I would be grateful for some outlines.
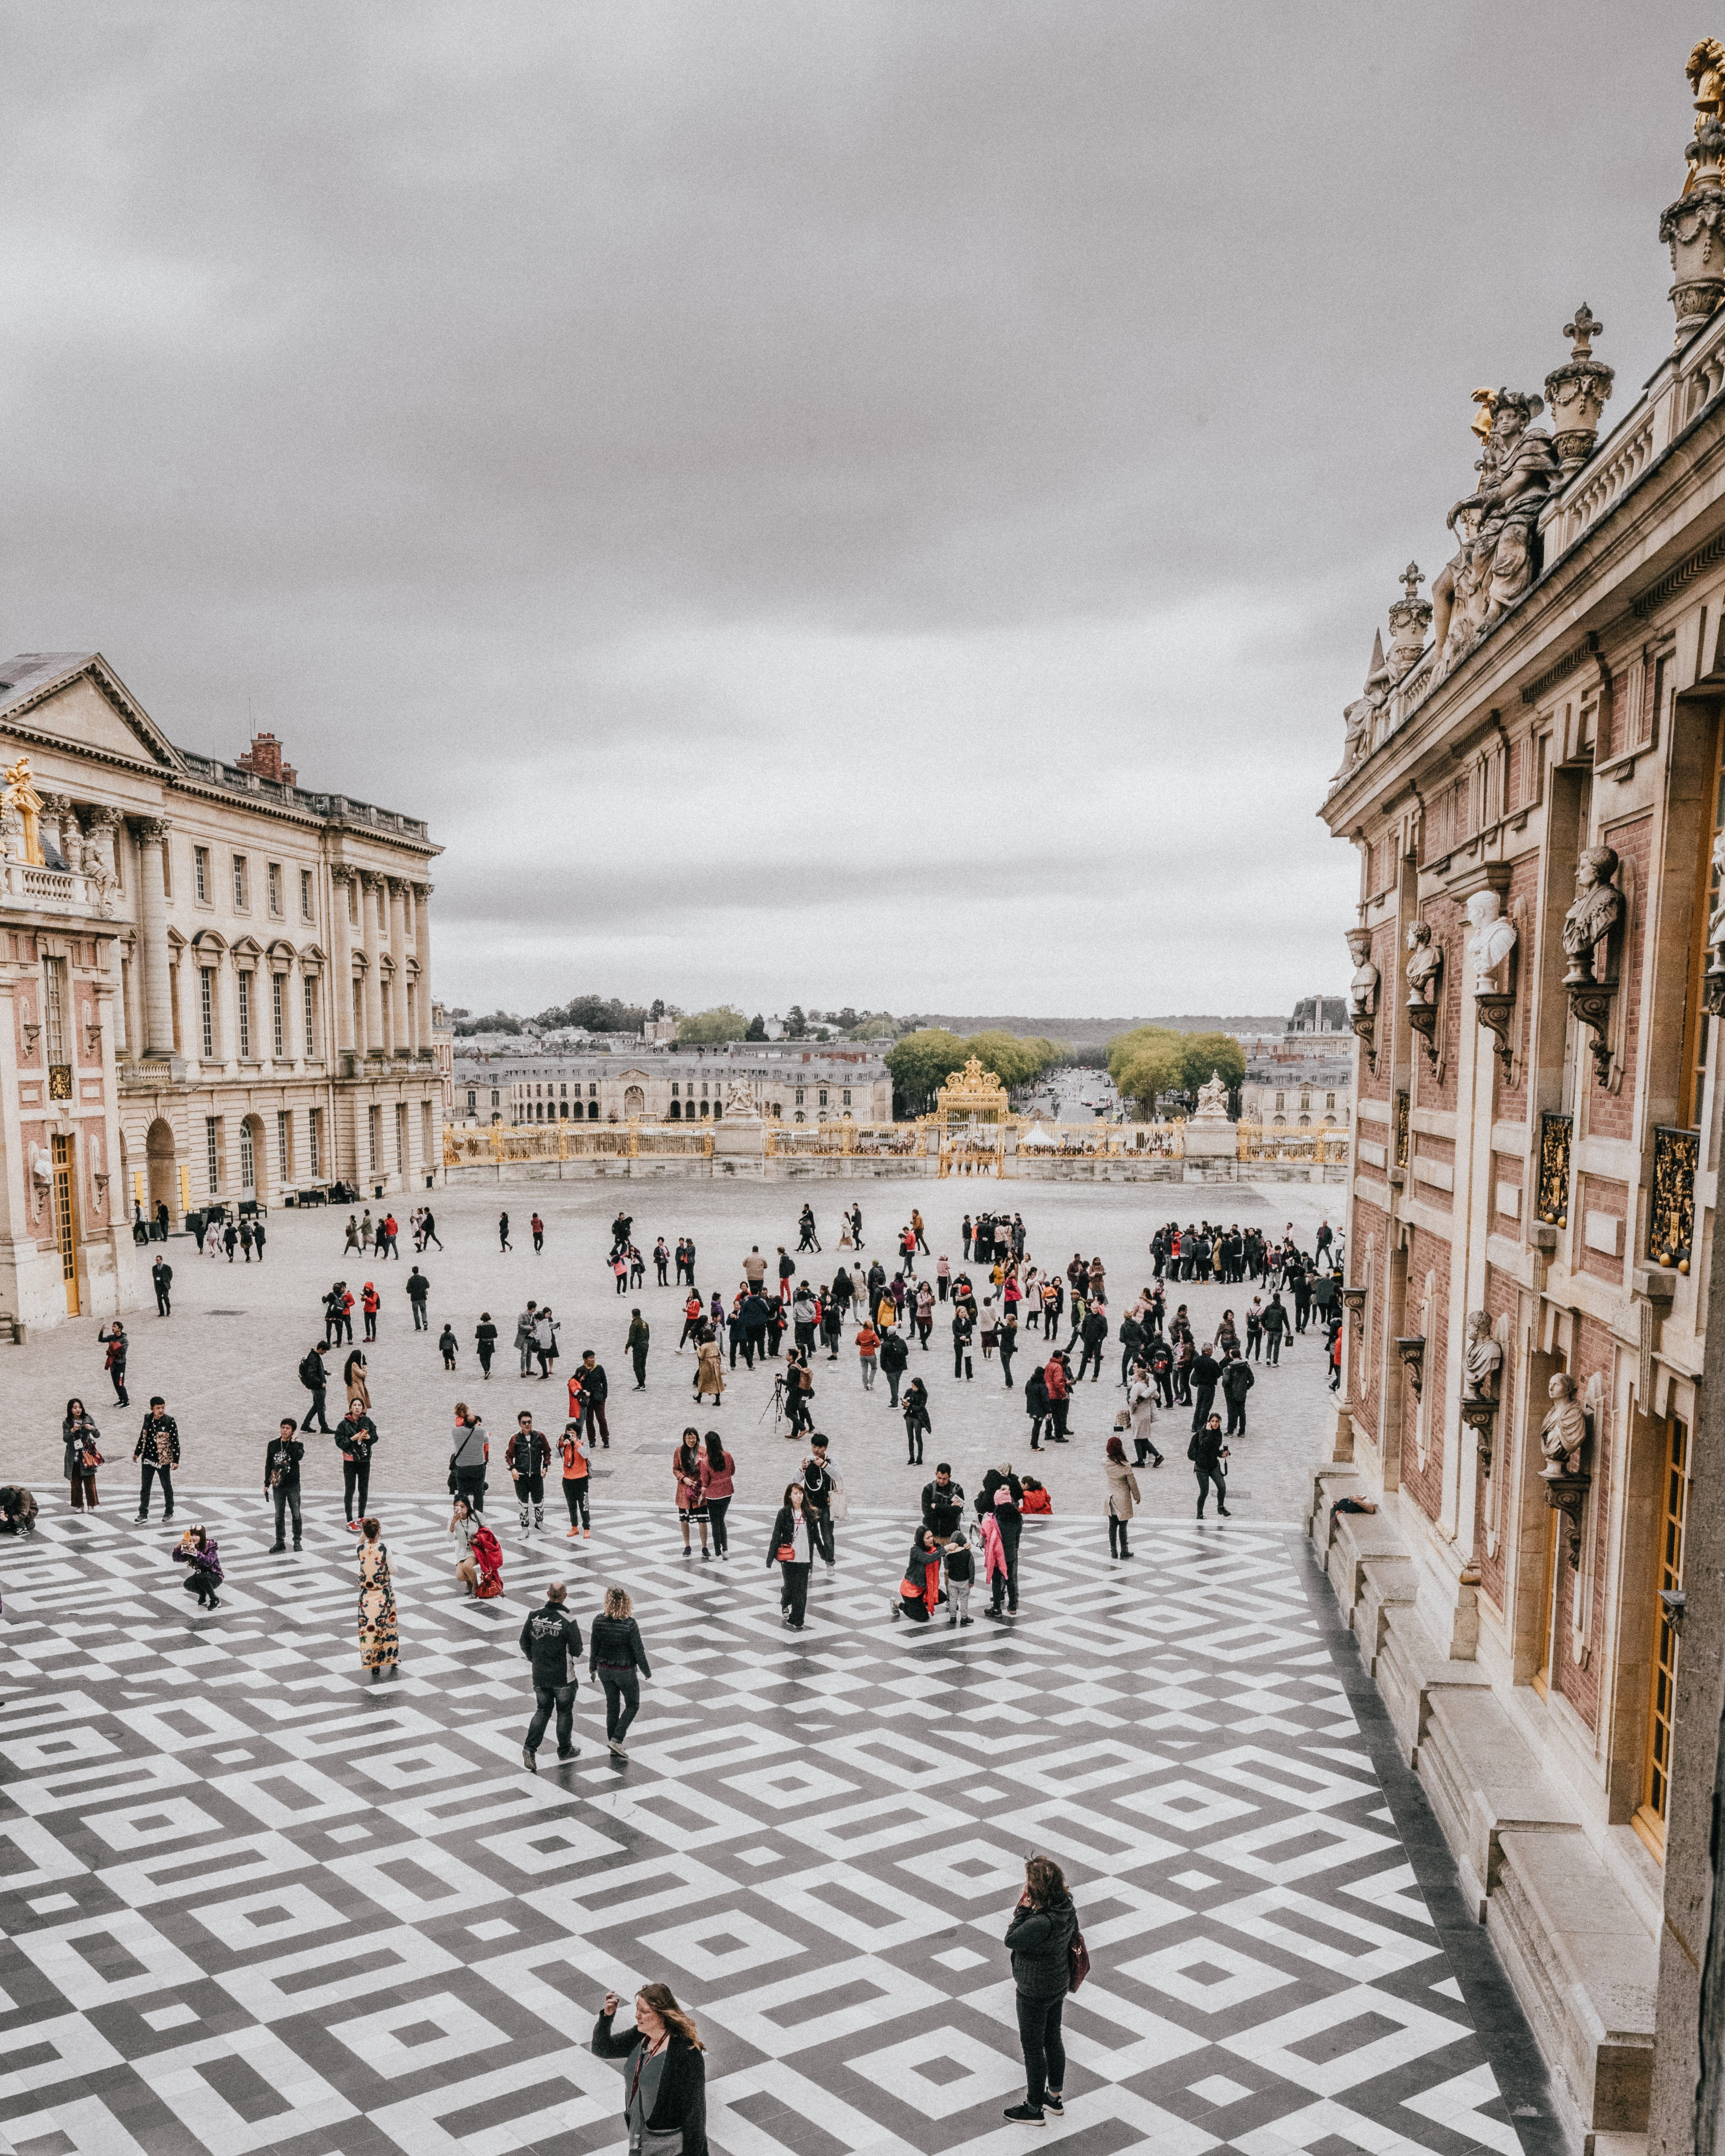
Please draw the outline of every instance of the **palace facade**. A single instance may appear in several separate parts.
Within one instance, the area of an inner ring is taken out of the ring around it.
[[[421,821],[301,786],[267,734],[231,764],[176,748],[98,654],[30,654],[0,662],[0,1316],[28,1325],[131,1307],[148,1265],[131,1224],[165,1208],[171,1224],[208,1204],[268,1205],[341,1182],[372,1193],[415,1188],[441,1163],[442,1081],[434,1049],[427,871],[438,850]]]
[[[485,1122],[495,1113],[514,1124],[583,1120],[593,1123],[711,1122],[740,1114],[797,1124],[850,1119],[857,1122],[891,1122],[891,1078],[880,1055],[865,1050],[742,1045],[644,1050],[632,1043],[610,1053],[525,1058],[490,1065],[456,1091],[470,1117]],[[495,1091],[506,1105],[487,1105]]]
[[[1672,168],[1684,191],[1647,225],[1671,251],[1677,338],[1601,439],[1613,372],[1592,351],[1604,326],[1579,305],[1539,395],[1511,387],[1461,395],[1452,556],[1424,598],[1410,567],[1346,723],[1345,757],[1322,814],[1360,860],[1349,1012],[1356,1043],[1356,1136],[1348,1249],[1347,1404],[1312,1522],[1332,1582],[1543,2050],[1578,2148],[1695,2149],[1697,2076],[1717,2121],[1721,1974],[1707,1979],[1713,2036],[1702,2042],[1703,1976],[1725,1954],[1708,1846],[1719,1759],[1725,1614],[1725,1421],[1708,1329],[1716,1276],[1725,978],[1725,51],[1709,40],[1690,60],[1697,127],[1685,161],[1675,100]],[[1376,1514],[1332,1513],[1344,1496],[1378,1502]]]

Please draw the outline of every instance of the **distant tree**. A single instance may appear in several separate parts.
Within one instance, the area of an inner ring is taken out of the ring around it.
[[[857,1042],[893,1041],[900,1036],[901,1028],[890,1013],[866,1014],[848,1029],[850,1038]]]
[[[677,1038],[680,1044],[714,1045],[747,1039],[750,1021],[740,1012],[729,1006],[719,1006],[683,1019],[679,1024]]]
[[[763,1042],[768,1039],[763,1014],[757,1014],[750,1020],[744,1036],[745,1040],[751,1042]]]
[[[802,1006],[793,1004],[786,1019],[786,1038],[801,1040],[808,1036],[808,1021]]]
[[[477,1034],[496,1033],[519,1034],[522,1030],[521,1021],[512,1014],[499,1011],[485,1015],[458,1021],[453,1029],[458,1036],[467,1037]]]
[[[894,1081],[896,1106],[901,1101],[906,1114],[922,1114],[933,1106],[934,1095],[950,1073],[963,1067],[967,1045],[952,1033],[941,1029],[922,1029],[905,1035],[886,1054],[884,1059]]]
[[[470,1009],[465,1007],[452,1007],[449,1014],[452,1020],[464,1019],[471,1016]]]
[[[1243,1082],[1245,1073],[1245,1056],[1237,1039],[1218,1031],[1182,1036],[1182,1089],[1194,1099],[1200,1087],[1214,1075],[1219,1075],[1234,1095]]]
[[[651,1021],[655,1023],[663,1019],[665,1014],[665,1005],[662,998],[655,998],[651,1004],[649,1015]]]

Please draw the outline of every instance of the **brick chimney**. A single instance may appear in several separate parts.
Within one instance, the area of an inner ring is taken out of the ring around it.
[[[297,783],[296,770],[283,762],[281,744],[272,732],[265,732],[254,737],[249,748],[236,759],[237,765],[257,776],[292,786]]]

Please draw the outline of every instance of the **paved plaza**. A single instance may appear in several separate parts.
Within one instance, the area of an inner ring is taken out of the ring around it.
[[[753,1183],[610,1179],[429,1193],[444,1245],[416,1260],[403,1232],[399,1261],[343,1257],[346,1209],[274,1212],[261,1264],[198,1257],[188,1237],[170,1240],[174,1314],[132,1313],[128,1411],[113,1401],[93,1320],[41,1331],[25,1348],[0,1348],[8,1412],[0,1424],[0,1478],[28,1482],[47,1512],[66,1503],[59,1429],[67,1397],[80,1394],[102,1428],[107,1466],[98,1478],[105,1516],[134,1512],[138,1481],[129,1460],[149,1395],[162,1392],[179,1425],[185,1490],[261,1491],[264,1447],[282,1415],[307,1409],[295,1368],[323,1327],[320,1297],[334,1280],[375,1281],[383,1298],[377,1342],[367,1354],[375,1422],[372,1502],[444,1487],[454,1403],[476,1406],[493,1437],[493,1513],[510,1495],[500,1455],[522,1407],[555,1436],[566,1417],[565,1375],[590,1345],[608,1371],[612,1446],[597,1460],[596,1502],[639,1497],[670,1504],[670,1455],[685,1423],[720,1429],[737,1461],[739,1499],[773,1502],[801,1456],[773,1416],[773,1366],[729,1371],[723,1408],[693,1405],[694,1351],[676,1355],[683,1292],[655,1283],[619,1299],[606,1264],[614,1214],[629,1211],[640,1250],[693,1235],[699,1286],[732,1295],[752,1244],[774,1265],[780,1244],[794,1253],[802,1204],[814,1204],[824,1251],[798,1260],[811,1282],[833,1277],[841,1205],[864,1209],[864,1268],[877,1255],[892,1272],[894,1234],[918,1205],[934,1261],[943,1250],[960,1269],[963,1213],[988,1204],[1024,1213],[1033,1259],[1062,1270],[1076,1250],[1103,1258],[1115,1317],[1153,1274],[1147,1244],[1159,1220],[1209,1217],[1281,1235],[1291,1220],[1307,1248],[1321,1219],[1340,1220],[1339,1190],[1292,1184],[1199,1187],[957,1182]],[[849,1337],[836,1364],[817,1354],[813,1411],[855,1503],[915,1512],[917,1493],[940,1458],[973,1490],[984,1468],[1008,1460],[1046,1481],[1059,1515],[1103,1511],[1102,1449],[1120,1400],[1118,1348],[1073,1403],[1070,1444],[1030,1459],[1021,1386],[1040,1335],[1024,1334],[1009,1393],[997,1363],[973,1354],[974,1379],[957,1381],[940,1306],[930,1351],[912,1348],[911,1371],[928,1384],[932,1427],[922,1471],[907,1466],[902,1419],[889,1408],[884,1379],[868,1394]],[[1327,1445],[1332,1420],[1322,1336],[1293,1341],[1278,1369],[1261,1366],[1231,1464],[1239,1517],[1260,1522],[1296,1521],[1310,1494],[1309,1465]],[[1169,1465],[1140,1478],[1153,1516],[1184,1518],[1194,1510],[1184,1451],[1190,1416],[1174,1410],[1158,1425]],[[519,1378],[514,1320],[529,1296],[551,1303],[562,1322],[561,1358],[552,1382]],[[340,1514],[341,1480],[335,1445],[314,1433],[303,1469],[308,1509]],[[1168,1297],[1189,1302],[1200,1343],[1227,1306],[1240,1318],[1252,1290],[1185,1284]],[[630,1307],[639,1301],[652,1330],[646,1393],[636,1394],[624,1342]],[[500,1325],[502,1341],[490,1383],[481,1382],[472,1335],[483,1310]],[[404,1282],[417,1261],[431,1281],[429,1332],[414,1332]],[[446,1373],[434,1343],[447,1318],[461,1343],[457,1370]],[[534,1253],[527,1223],[536,1204],[547,1226],[543,1252]],[[500,1250],[496,1216],[507,1205],[515,1249]],[[339,1417],[340,1355],[331,1354],[332,1424]],[[394,1200],[403,1226],[415,1198]]]
[[[711,2143],[731,2156],[1016,2151],[1036,2136],[1000,2116],[1023,2092],[1004,1928],[1030,1848],[1054,1853],[1075,1889],[1094,1973],[1067,2010],[1066,2113],[1045,2132],[1081,2156],[1142,2147],[1167,2156],[1426,2156],[1554,2149],[1536,2064],[1481,1934],[1465,1917],[1419,1790],[1354,1704],[1359,1666],[1293,1536],[1268,1526],[1148,1526],[1136,1570],[1107,1568],[1088,1520],[1027,1522],[1019,1624],[909,1632],[887,1613],[906,1537],[887,1517],[853,1517],[800,1637],[779,1628],[762,1510],[739,1509],[729,1567],[681,1564],[637,1502],[603,1513],[576,1609],[585,1628],[603,1578],[629,1582],[654,1669],[626,1765],[607,1758],[592,1693],[580,1694],[575,1762],[527,1776],[518,1756],[529,1691],[516,1641],[529,1576],[515,1567],[506,1604],[457,1599],[439,1502],[403,1497],[388,1507],[403,1646],[398,1681],[371,1686],[357,1668],[353,1547],[338,1527],[318,1521],[298,1562],[270,1559],[254,1507],[204,1501],[228,1571],[217,1613],[189,1604],[158,1532],[50,1511],[34,1543],[7,1551],[0,1808],[0,2143],[28,2156],[216,2156],[621,2151],[620,2079],[586,2048],[600,1995],[663,1977],[696,2014],[707,2043]]]

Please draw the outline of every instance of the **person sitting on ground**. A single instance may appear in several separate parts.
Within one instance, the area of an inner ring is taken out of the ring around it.
[[[1024,1477],[1022,1481],[1023,1495],[1021,1510],[1027,1516],[1036,1515],[1047,1516],[1052,1514],[1053,1509],[1050,1495],[1040,1481],[1032,1477]]]

